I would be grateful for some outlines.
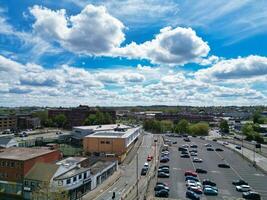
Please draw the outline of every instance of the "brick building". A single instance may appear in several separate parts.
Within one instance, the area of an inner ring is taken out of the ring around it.
[[[67,128],[70,128],[74,126],[79,126],[83,125],[86,118],[91,114],[96,114],[98,110],[99,111],[105,113],[109,113],[113,120],[114,119],[115,121],[116,117],[116,111],[103,109],[94,109],[87,106],[79,105],[81,106],[79,106],[75,108],[61,108],[49,109],[48,112],[48,116],[50,119],[55,117],[58,115],[62,114],[66,116],[67,120]]]
[[[3,131],[9,129],[16,129],[17,127],[17,117],[13,115],[1,115],[0,118],[0,131]]]
[[[55,162],[61,158],[61,153],[57,150],[51,150],[47,148],[20,148],[16,147],[14,148],[8,148],[4,150],[1,150],[0,155],[0,198],[10,198],[12,197],[16,199],[22,197],[23,189],[22,191],[23,181],[24,177],[34,165],[34,164],[38,162],[49,163]]]

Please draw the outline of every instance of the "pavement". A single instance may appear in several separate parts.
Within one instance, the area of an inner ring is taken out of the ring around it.
[[[109,179],[105,181],[107,181],[113,183],[105,190],[100,190],[100,192],[97,187],[95,190],[98,190],[98,195],[92,199],[97,200],[111,200],[112,198],[112,193],[115,192],[115,200],[120,200],[123,194],[132,186],[136,184],[136,178],[140,179],[141,169],[146,161],[147,156],[151,153],[153,137],[153,135],[149,133],[145,133],[141,144],[137,152],[138,157],[135,155],[131,162],[128,165],[127,163],[120,165],[120,167],[121,173],[119,178],[115,182]],[[90,192],[84,196],[83,199],[89,200],[93,198],[89,197],[91,196],[91,192]],[[138,175],[137,173],[138,170]]]
[[[186,188],[184,178],[184,171],[189,170],[194,170],[197,168],[203,168],[209,172],[206,174],[199,174],[199,179],[202,181],[207,178],[217,183],[219,191],[219,195],[214,197],[215,196],[208,196],[202,195],[202,199],[221,199],[228,200],[232,199],[235,200],[241,198],[242,193],[237,192],[232,184],[233,180],[243,179],[247,181],[252,188],[254,190],[260,193],[263,199],[267,199],[266,180],[267,176],[260,170],[254,167],[252,163],[242,158],[239,154],[235,153],[229,148],[225,147],[218,143],[213,141],[202,140],[198,138],[190,138],[192,143],[198,144],[198,157],[204,160],[202,163],[196,163],[192,162],[192,158],[181,158],[178,150],[178,146],[185,144],[182,138],[175,138],[169,137],[169,139],[173,141],[177,141],[178,145],[173,145],[169,148],[170,154],[170,159],[169,163],[167,163],[170,167],[170,178],[159,178],[158,181],[166,182],[170,188],[170,198],[175,199],[186,199],[185,196]],[[220,148],[224,150],[223,152],[217,152],[215,151],[211,152],[206,150],[204,145],[207,143],[211,143],[214,148]],[[217,165],[221,163],[226,163],[230,164],[231,168],[227,169],[223,168],[219,168]]]

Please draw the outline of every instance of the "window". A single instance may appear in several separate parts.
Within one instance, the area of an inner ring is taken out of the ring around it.
[[[3,168],[5,165],[5,161],[1,161],[3,162],[1,164]]]
[[[105,144],[105,141],[102,141],[99,143],[104,144]]]
[[[24,181],[24,185],[27,186],[29,185],[29,182],[28,181]]]
[[[35,183],[33,182],[31,182],[31,186],[34,187],[35,185]]]
[[[6,165],[8,168],[10,165],[10,164],[7,160]]]
[[[82,179],[82,174],[79,174],[79,180]]]
[[[106,144],[110,144],[110,141],[106,141]]]
[[[11,162],[10,165],[12,168],[16,165],[15,164],[14,162]]]
[[[67,179],[66,183],[67,181],[67,184],[69,184],[71,183],[71,179]]]
[[[87,177],[87,173],[85,171],[84,175],[84,179],[88,178]]]
[[[77,177],[75,177],[77,176],[73,177],[73,182],[76,182],[77,181]]]

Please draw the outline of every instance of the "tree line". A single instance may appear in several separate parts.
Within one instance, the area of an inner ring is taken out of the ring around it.
[[[185,119],[181,119],[178,123],[173,123],[172,121],[166,120],[160,120],[162,121],[156,120],[151,120],[153,119],[149,120],[145,120],[143,123],[143,126],[144,130],[149,131],[153,133],[158,133],[173,132],[179,134],[187,134],[205,136],[203,135],[208,135],[209,130],[209,126],[207,122],[190,123],[186,120]]]

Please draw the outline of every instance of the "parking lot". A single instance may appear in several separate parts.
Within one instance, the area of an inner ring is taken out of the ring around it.
[[[161,165],[170,165],[170,178],[158,178],[158,181],[167,183],[170,189],[169,198],[176,198],[185,199],[186,188],[184,172],[187,170],[195,171],[196,168],[201,168],[207,170],[208,174],[198,174],[201,182],[205,179],[209,179],[216,183],[219,190],[218,196],[208,196],[202,195],[202,199],[237,199],[242,197],[242,192],[237,192],[234,185],[232,185],[232,181],[240,179],[244,179],[250,186],[253,190],[259,192],[261,195],[262,199],[267,199],[266,180],[266,176],[261,171],[254,168],[251,163],[245,160],[239,155],[219,144],[217,142],[204,140],[197,138],[190,138],[191,142],[184,142],[183,138],[171,137],[165,137],[173,142],[177,140],[177,144],[172,144],[169,148],[170,156],[169,154],[170,161]],[[181,158],[178,149],[178,147],[184,144],[191,144],[193,143],[198,145],[198,156],[196,157],[203,159],[203,163],[194,163],[192,160],[193,157],[187,158]],[[207,151],[205,145],[207,143],[211,143],[214,149],[219,148],[225,150],[221,152],[213,151]],[[231,168],[220,168],[216,165],[223,163],[229,164]]]

